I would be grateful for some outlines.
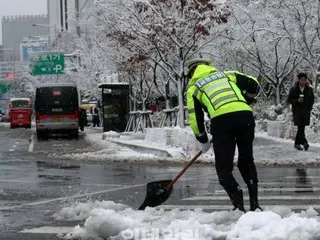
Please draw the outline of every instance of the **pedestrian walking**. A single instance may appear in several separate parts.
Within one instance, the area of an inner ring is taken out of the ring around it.
[[[293,119],[294,125],[297,126],[297,131],[294,144],[294,148],[298,150],[303,150],[307,151],[309,149],[309,145],[305,135],[305,126],[308,126],[310,123],[310,118],[312,109],[314,102],[314,96],[313,89],[309,85],[307,78],[307,73],[299,73],[297,76],[297,81],[294,86],[290,89],[288,97],[287,102],[292,105],[291,110],[292,108]],[[303,148],[300,146],[303,145]]]
[[[99,113],[97,108],[94,109],[93,117],[93,121],[92,119],[93,125],[93,127],[97,126],[98,128],[100,125],[100,120]]]
[[[235,209],[238,209],[245,212],[243,197],[243,192],[232,174],[235,149],[236,145],[238,148],[238,162],[237,166],[248,188],[250,200],[250,211],[261,210],[258,201],[258,177],[253,155],[253,144],[255,124],[252,109],[250,105],[255,101],[255,97],[259,89],[259,85],[257,79],[237,71],[220,71],[211,65],[211,59],[196,58],[186,62],[186,66],[188,69],[189,86],[187,92],[187,102],[189,117],[189,124],[196,138],[201,144],[203,153],[207,152],[211,146],[204,123],[204,113],[205,111],[210,119],[210,127],[215,158],[215,168],[221,185],[227,193]]]

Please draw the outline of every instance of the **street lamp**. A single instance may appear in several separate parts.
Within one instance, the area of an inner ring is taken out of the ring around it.
[[[56,29],[57,31],[56,24],[55,22],[54,26],[42,24],[34,24],[36,23],[32,24],[32,26],[36,27],[40,27],[49,28],[49,38],[48,40],[50,45],[51,43],[51,29],[54,28],[54,35],[55,39],[57,35]]]

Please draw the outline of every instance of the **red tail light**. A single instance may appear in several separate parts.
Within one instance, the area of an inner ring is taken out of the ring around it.
[[[36,122],[39,122],[40,118],[40,113],[37,112],[36,115]]]
[[[74,116],[75,120],[78,121],[79,119],[79,111],[75,111]]]

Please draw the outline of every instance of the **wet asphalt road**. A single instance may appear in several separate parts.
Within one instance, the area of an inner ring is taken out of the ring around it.
[[[47,226],[57,227],[62,226],[73,227],[84,222],[56,221],[52,215],[74,202],[84,202],[98,200],[110,200],[127,204],[134,208],[138,208],[145,198],[145,184],[152,181],[173,179],[183,167],[178,165],[160,164],[115,163],[92,164],[77,162],[71,159],[61,160],[50,159],[47,154],[56,152],[60,154],[85,151],[93,151],[98,148],[85,141],[83,132],[78,140],[56,137],[47,141],[37,141],[34,136],[34,129],[13,129],[0,127],[0,239],[28,239],[32,240],[49,239],[58,239],[56,232],[51,234],[33,233],[22,233],[24,229],[32,229]],[[260,181],[260,202],[265,209],[277,205],[290,206],[295,210],[305,209],[312,206],[320,210],[320,169],[316,168],[309,169],[297,168],[262,168],[258,169]],[[215,171],[210,165],[194,165],[175,185],[172,196],[161,207],[167,209],[178,207],[182,209],[200,207],[210,211],[231,209],[228,198],[218,183]],[[241,185],[244,186],[236,168],[235,175]],[[247,204],[247,194],[245,190],[245,199]]]

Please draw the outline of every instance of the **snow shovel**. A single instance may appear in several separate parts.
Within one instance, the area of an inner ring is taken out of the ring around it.
[[[139,210],[143,210],[147,207],[154,207],[160,205],[168,199],[172,192],[173,185],[185,172],[197,159],[202,153],[202,151],[199,151],[189,162],[176,177],[172,180],[165,180],[147,183],[147,193],[145,199],[143,203],[138,209]]]

